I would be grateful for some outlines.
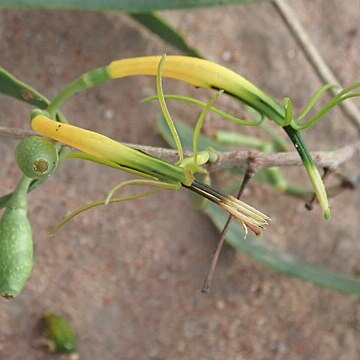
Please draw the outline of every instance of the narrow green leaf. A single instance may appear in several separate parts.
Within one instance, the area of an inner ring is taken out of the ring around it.
[[[0,93],[4,94],[35,106],[44,109],[48,106],[49,102],[46,98],[30,86],[19,80],[3,68],[0,68]]]
[[[311,282],[317,285],[332,289],[341,292],[352,294],[360,295],[360,279],[355,278],[342,273],[336,272],[322,266],[313,265],[300,260],[287,253],[278,250],[265,243],[264,239],[258,238],[249,232],[246,239],[244,239],[244,231],[241,225],[234,221],[230,225],[226,237],[228,244],[252,258],[264,265],[276,271],[289,276],[297,277],[307,282]],[[218,229],[221,230],[228,216],[218,208],[212,204],[208,204],[204,210]]]
[[[147,28],[155,34],[159,36],[164,42],[168,43],[181,51],[185,54],[191,56],[198,57],[202,57],[198,51],[187,44],[185,39],[183,35],[174,28],[161,17],[153,13],[132,13],[128,14],[135,20]]]
[[[18,0],[0,0],[0,7],[5,8],[36,8],[59,9],[90,10],[95,10],[99,11],[112,10],[131,12],[150,12],[158,10],[194,8],[225,5],[250,3],[263,1],[265,0],[181,0],[183,1],[175,0],[101,0]]]

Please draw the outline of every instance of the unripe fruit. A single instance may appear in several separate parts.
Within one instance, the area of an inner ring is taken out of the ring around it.
[[[50,175],[56,169],[58,161],[58,155],[55,145],[49,140],[40,136],[31,136],[26,138],[19,143],[16,149],[16,156],[17,164],[24,174],[26,176],[30,178],[42,178]]]
[[[32,233],[30,224],[27,218],[26,209],[18,208],[16,209],[7,209],[0,221],[0,272],[0,295],[6,298],[12,298],[17,296],[21,291],[26,281],[30,274],[32,267],[33,252]]]
[[[33,259],[33,247],[31,226],[27,217],[27,202],[26,197],[28,188],[31,182],[30,178],[23,177],[16,190],[10,199],[6,204],[6,209],[0,221],[0,295],[7,299],[15,297],[20,293],[31,272]]]

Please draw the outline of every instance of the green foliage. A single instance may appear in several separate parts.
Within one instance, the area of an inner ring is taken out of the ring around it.
[[[150,12],[158,10],[195,8],[213,6],[236,4],[241,4],[264,1],[265,0],[180,0],[125,0],[43,0],[0,0],[0,7],[7,8],[36,8],[59,9],[90,10],[104,11],[109,10],[131,12]]]
[[[190,56],[201,57],[203,56],[193,47],[189,45],[183,35],[170,25],[166,20],[154,13],[154,11],[161,10],[172,10],[213,6],[244,4],[255,2],[268,1],[268,0],[188,0],[181,1],[173,0],[155,0],[150,1],[144,0],[70,0],[54,0],[50,1],[42,0],[0,0],[0,8],[24,8],[57,9],[87,10],[100,11],[121,11],[126,12],[136,21],[161,38],[164,42],[168,43],[185,54]]]
[[[300,260],[287,253],[278,250],[267,244],[264,239],[255,236],[250,234],[244,239],[244,231],[242,226],[238,223],[234,221],[230,224],[226,237],[227,243],[236,249],[266,266],[285,275],[297,277],[305,281],[314,283],[314,284],[346,293],[360,295],[360,279],[337,272],[332,271],[324,267],[313,265]],[[205,207],[204,211],[210,218],[217,228],[221,230],[226,220],[226,215],[210,204]]]
[[[360,295],[360,280],[331,270],[326,268],[307,263],[275,248],[268,245],[264,239],[257,237],[250,233],[245,237],[244,229],[238,222],[234,221],[230,225],[226,237],[227,243],[231,246],[264,265],[276,271],[284,274],[288,276],[293,276],[315,284],[342,292],[356,294]],[[183,122],[178,120],[176,124],[179,136],[185,150],[191,150],[192,144],[193,130]],[[209,203],[201,209],[207,214],[219,230],[221,230],[226,220],[226,215],[211,204]],[[274,168],[270,168],[259,172],[255,175],[258,180],[273,186],[285,180],[282,176],[278,178],[279,172],[272,173]],[[204,149],[209,146],[220,151],[227,151],[231,148],[200,134],[199,141],[199,149]],[[161,116],[158,117],[158,127],[161,134],[165,140],[170,146],[174,146],[165,122]],[[286,183],[288,187],[284,190],[292,193],[297,196],[307,194],[308,192]],[[241,171],[235,171],[230,171],[239,175]],[[259,145],[257,137],[257,141],[253,140]],[[236,134],[235,139],[239,139]],[[274,182],[274,175],[276,178]]]
[[[0,207],[6,208],[0,224],[0,295],[7,297],[13,297],[19,294],[31,270],[32,264],[32,239],[31,228],[27,218],[26,205],[26,193],[40,184],[42,180],[33,180],[24,178],[15,192],[0,197]],[[200,53],[191,47],[183,36],[162,19],[152,12],[156,10],[185,8],[253,2],[236,0],[197,0],[175,1],[168,0],[146,1],[124,1],[106,0],[102,1],[62,0],[47,1],[41,0],[0,0],[0,7],[47,8],[58,8],[96,10],[114,10],[127,11],[136,20],[164,40],[188,55],[201,57]],[[244,230],[234,222],[230,227],[227,237],[229,244],[267,266],[291,276],[295,276],[319,285],[354,294],[360,294],[360,280],[316,266],[308,264],[270,247],[260,239],[244,239]],[[313,96],[298,117],[293,118],[291,99],[285,98],[283,109],[274,102],[278,119],[273,120],[283,127],[297,148],[300,146],[305,166],[311,167],[313,172],[317,171],[298,131],[312,126],[325,114],[337,104],[360,93],[349,93],[359,87],[359,82],[349,87],[333,98],[317,113],[307,121],[303,120],[317,100],[331,85],[325,85]],[[41,109],[49,110],[49,101],[42,95],[28,85],[15,78],[5,70],[0,68],[0,92]],[[58,106],[66,97],[86,88],[108,80],[106,71],[102,68],[89,72],[70,85],[68,93],[61,93],[50,106],[50,111],[55,119],[65,122],[64,118],[58,110]],[[34,164],[37,160],[35,152],[39,150],[38,145],[26,147],[26,140],[17,150],[18,161],[25,174],[33,176]],[[261,172],[263,181],[276,186],[285,181],[279,170],[268,169]],[[184,148],[193,149],[193,131],[178,123],[177,129]],[[200,134],[197,137],[199,150],[210,147],[221,152],[229,148]],[[218,228],[224,223],[225,215],[210,205],[204,209]],[[272,143],[263,143],[263,149],[260,139],[252,139],[256,143],[255,147],[264,151],[277,150],[278,139],[274,138]],[[49,323],[58,323],[58,328],[66,329],[66,323],[52,313]],[[255,123],[233,118],[228,114],[224,114],[229,120],[250,125],[259,125],[264,118]],[[161,124],[162,133],[169,143],[174,143],[174,135],[171,139],[168,135],[169,120],[166,128]],[[55,149],[47,161],[50,165],[56,162],[57,153]],[[206,110],[221,112],[210,104],[205,105],[196,100],[199,106],[206,106]],[[95,206],[105,204],[101,201],[92,203],[80,211]],[[158,72],[158,88],[161,88],[161,62]],[[165,104],[165,97],[158,94],[158,98]],[[314,183],[321,181],[312,174]],[[117,198],[110,201],[122,201],[126,198]],[[68,346],[58,345],[66,352]],[[48,144],[43,149],[46,153],[50,148]],[[70,330],[63,330],[63,334],[70,334]],[[61,342],[68,343],[65,335]],[[192,102],[187,98],[183,97],[182,101]],[[36,157],[31,159],[28,155]]]
[[[7,95],[16,99],[27,103],[43,109],[47,107],[49,103],[48,99],[32,88],[32,87],[21,81],[4,69],[0,67],[0,93]]]
[[[135,20],[147,28],[152,32],[160,37],[164,42],[168,43],[182,52],[187,55],[192,56],[198,57],[202,57],[198,51],[194,48],[189,45],[183,35],[179,32],[161,17],[153,13],[130,13],[129,15]]]

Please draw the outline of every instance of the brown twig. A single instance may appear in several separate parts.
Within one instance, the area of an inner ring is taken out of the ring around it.
[[[327,152],[313,152],[311,153],[316,164],[323,168],[328,167],[332,169],[336,169],[342,164],[354,157],[358,153],[360,153],[360,140],[353,143],[342,147],[336,150]],[[289,152],[267,153],[253,150],[251,153],[253,160],[253,165],[256,171],[263,168],[276,166],[280,167],[301,166],[302,162],[297,152]],[[205,167],[211,172],[220,170],[242,168],[248,168],[249,152],[244,150],[236,150],[227,152],[219,152],[217,155],[217,160],[212,163],[206,164]],[[178,159],[178,154],[176,150],[157,147],[131,144],[126,144],[154,156],[175,163]],[[0,135],[10,136],[19,138],[35,134],[34,132],[27,130],[4,127],[0,127]],[[191,156],[192,152],[185,152],[184,156]]]
[[[353,157],[360,152],[360,140],[353,143],[342,147],[336,150],[328,152],[312,152],[311,154],[316,164],[321,167],[328,167],[335,169]],[[301,166],[302,162],[297,152],[292,152],[264,153],[262,152],[253,151],[253,155],[257,170],[264,168],[276,166],[282,167],[297,166]],[[209,170],[214,171],[226,169],[243,168],[247,166],[248,151],[232,151],[230,152],[223,152],[219,154],[217,162],[209,165]]]
[[[8,136],[18,138],[23,138],[27,136],[35,135],[35,132],[29,130],[14,128],[10,127],[0,126],[0,135],[3,136]]]
[[[212,259],[208,273],[205,279],[204,284],[201,291],[204,293],[210,293],[211,283],[220,254],[225,241],[227,230],[233,216],[230,214],[222,230],[218,241],[213,254]],[[255,174],[256,172],[252,155],[252,151],[249,151],[248,158],[248,167],[241,184],[236,198],[240,199],[248,183]]]

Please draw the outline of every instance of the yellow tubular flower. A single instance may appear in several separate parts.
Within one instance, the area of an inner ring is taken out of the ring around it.
[[[163,76],[187,82],[197,87],[221,90],[230,95],[237,98],[262,112],[275,121],[283,119],[283,110],[273,99],[250,82],[235,72],[225,67],[210,61],[202,59],[185,56],[167,56],[163,68]],[[139,75],[151,75],[156,76],[158,66],[161,56],[148,56],[118,60],[112,62],[106,67],[110,78],[117,78]]]
[[[168,56],[162,66],[162,76],[184,81],[198,87],[220,90],[255,109],[262,117],[266,117],[281,126],[293,143],[302,160],[323,211],[325,219],[330,217],[330,211],[325,188],[317,168],[305,144],[300,135],[300,130],[292,116],[291,102],[287,99],[285,108],[278,104],[275,100],[253,84],[235,72],[225,67],[210,61],[193,57],[183,56]],[[147,75],[158,76],[158,69],[162,56],[149,56],[124,59],[111,62],[108,66],[95,69],[84,74],[66,87],[50,104],[47,111],[54,116],[61,103],[69,97],[77,92],[112,79],[130,76]],[[336,101],[343,101],[336,98],[326,109],[335,106]],[[352,89],[355,85],[348,88],[345,94]]]
[[[242,101],[256,110],[263,115],[279,124],[284,124],[285,118],[285,111],[276,101],[249,81],[233,71],[225,67],[207,60],[185,56],[167,56],[166,60],[163,67],[163,76],[187,82],[195,86],[217,90],[222,90],[227,94]],[[283,127],[285,131],[294,144],[302,160],[320,204],[326,219],[330,219],[330,211],[325,187],[315,164],[300,135],[300,132],[293,128],[290,123]],[[106,67],[109,78],[118,78],[137,75],[151,75],[156,76],[158,66],[161,56],[148,56],[118,60],[111,63]]]
[[[167,182],[178,183],[183,183],[187,185],[191,185],[191,181],[186,177],[182,168],[166,162],[144,153],[123,144],[98,133],[68,124],[59,123],[41,114],[33,116],[32,123],[33,130],[43,135],[66,144],[74,147],[86,153],[115,163],[125,169],[127,168],[135,172],[141,172]]]
[[[106,165],[113,164],[125,171],[144,177],[150,176],[154,179],[160,180],[159,186],[168,184],[170,188],[175,190],[182,186],[203,196],[216,204],[233,215],[242,223],[257,235],[267,225],[269,218],[257,210],[242,202],[230,196],[226,196],[194,179],[194,175],[182,167],[159,159],[132,148],[98,133],[71,125],[57,122],[49,118],[39,111],[34,111],[32,121],[32,128],[40,134],[74,147],[96,158],[98,162]]]

